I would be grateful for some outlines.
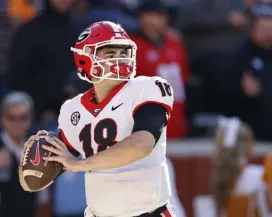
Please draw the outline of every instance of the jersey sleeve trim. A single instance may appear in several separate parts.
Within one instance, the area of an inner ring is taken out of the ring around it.
[[[72,149],[76,151],[77,151],[73,146],[72,144],[71,146],[71,144],[66,137],[62,129],[59,129],[59,138],[68,146]]]
[[[171,110],[172,110],[171,106],[167,105],[167,104],[155,101],[146,101],[142,103],[141,103],[138,105],[133,109],[133,113],[132,113],[134,117],[135,112],[142,106],[146,104],[153,104],[151,103],[156,104],[163,106],[165,108],[166,108],[168,114],[170,114]]]

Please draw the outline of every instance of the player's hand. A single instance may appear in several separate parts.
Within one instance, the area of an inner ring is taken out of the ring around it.
[[[43,157],[44,160],[49,161],[55,161],[60,163],[63,164],[65,170],[70,170],[74,172],[76,172],[80,171],[78,168],[78,159],[71,154],[67,147],[65,143],[62,142],[59,138],[55,137],[48,137],[47,136],[46,141],[53,145],[53,147],[51,147],[43,145],[42,148],[53,153],[57,155],[58,156]]]
[[[39,140],[41,135],[46,135],[49,133],[45,130],[40,130],[42,131],[39,131],[35,134],[37,135],[33,135],[30,137],[29,138],[24,144],[24,148],[22,152],[21,153],[21,163],[24,156],[27,149],[32,147],[32,146],[34,142]]]

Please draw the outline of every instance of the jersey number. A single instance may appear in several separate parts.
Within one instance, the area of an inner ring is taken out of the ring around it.
[[[172,96],[171,87],[168,83],[162,83],[162,82],[158,80],[157,79],[155,83],[159,88],[163,97],[167,96],[165,95],[169,96]]]
[[[115,141],[117,134],[117,126],[115,121],[111,119],[103,119],[95,126],[93,131],[94,133],[94,140],[97,144],[97,148],[96,153],[92,144],[92,133],[91,135],[92,129],[92,125],[91,123],[84,126],[82,130],[79,135],[80,142],[84,143],[83,144],[83,149],[85,153],[86,158],[91,156],[98,152],[105,150],[109,147],[112,146],[118,142]]]
[[[185,99],[185,90],[184,83],[182,75],[183,74],[182,69],[179,63],[175,62],[170,62],[172,63],[163,63],[157,66],[157,75],[165,79],[171,85],[173,90],[175,93],[175,100],[182,101],[186,100]]]

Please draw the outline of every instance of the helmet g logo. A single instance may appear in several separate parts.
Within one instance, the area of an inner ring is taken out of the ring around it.
[[[77,40],[76,42],[77,44],[82,42],[90,35],[91,31],[89,28],[86,28],[80,35]]]

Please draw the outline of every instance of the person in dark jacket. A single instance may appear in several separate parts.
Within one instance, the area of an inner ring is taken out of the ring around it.
[[[20,217],[24,216],[31,217],[35,217],[37,205],[37,194],[33,193],[25,192],[20,185],[19,181],[18,170],[21,154],[27,133],[31,125],[31,118],[33,102],[28,94],[21,92],[11,92],[5,96],[1,103],[1,124],[3,128],[0,134],[0,196],[1,194],[0,211],[1,217]]]
[[[272,12],[272,4],[260,0],[250,8],[252,18],[251,29],[248,40],[247,40],[242,48],[234,56],[234,61],[229,61],[224,64],[232,65],[232,68],[226,76],[221,76],[221,88],[225,86],[229,96],[221,97],[230,107],[235,107],[236,113],[232,114],[240,117],[243,121],[248,123],[252,127],[257,139],[262,140],[267,140],[272,141],[272,130],[271,126],[272,116],[272,91],[271,87],[272,79]],[[234,98],[236,102],[234,104]]]
[[[3,145],[0,139],[0,216],[2,217],[6,217],[6,213],[4,205],[5,203],[3,199],[5,193],[3,192],[6,192],[7,180],[9,180],[9,175],[8,171],[10,168],[11,162],[11,158],[9,153],[4,147],[4,143]]]
[[[73,21],[69,12],[75,1],[76,0],[46,0],[46,8],[44,12],[33,20],[19,28],[12,41],[9,60],[8,75],[9,86],[11,90],[20,90],[25,91],[31,95],[35,102],[36,120],[41,121],[51,121],[59,111],[63,98],[62,85],[67,76],[74,70],[73,54],[69,49],[75,42],[80,31],[77,31],[78,26]]]

